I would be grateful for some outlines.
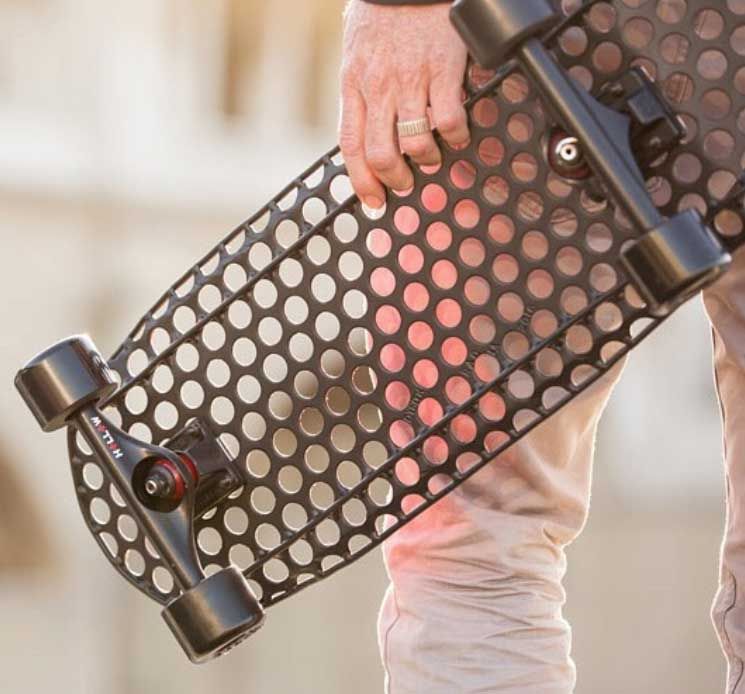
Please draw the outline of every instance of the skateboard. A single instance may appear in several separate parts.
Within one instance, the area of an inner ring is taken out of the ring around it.
[[[371,216],[352,193],[338,148],[328,152],[188,270],[145,314],[108,361],[86,335],[65,339],[33,359],[18,374],[15,385],[46,432],[65,427],[76,496],[86,524],[112,565],[127,580],[163,607],[163,617],[193,663],[222,655],[262,626],[266,609],[357,560],[448,493],[598,380],[685,301],[725,272],[743,237],[742,162],[745,127],[745,3],[741,0],[565,0],[559,9],[547,0],[458,0],[451,17],[473,55],[464,84],[472,138],[466,150],[443,147],[442,166],[415,170],[415,188],[404,194],[389,192],[383,216]]]

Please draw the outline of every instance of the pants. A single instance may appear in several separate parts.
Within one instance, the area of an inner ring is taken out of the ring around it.
[[[565,597],[561,583],[566,569],[565,547],[580,534],[588,514],[594,442],[598,422],[623,366],[619,365],[579,397],[463,485],[390,538],[383,549],[390,582],[379,617],[379,642],[386,673],[386,694],[570,694],[575,686],[575,668],[570,656],[570,627],[561,615]],[[721,559],[720,585],[711,615],[729,666],[726,694],[745,694],[745,465],[745,411],[739,394],[745,391],[745,254],[738,255],[730,272],[703,295],[713,329],[716,383],[723,416],[727,495],[727,521]]]

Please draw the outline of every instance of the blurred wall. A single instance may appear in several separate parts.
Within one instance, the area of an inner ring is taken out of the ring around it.
[[[42,436],[10,386],[21,362],[62,336],[88,330],[108,353],[172,279],[334,141],[340,1],[140,0],[106,4],[85,0],[0,0],[0,291],[0,475],[0,693],[71,691],[77,694],[232,691],[372,694],[383,690],[373,628],[385,581],[378,552],[272,611],[263,632],[229,656],[200,669],[188,666],[158,615],[158,609],[112,572],[83,526],[71,488],[63,435]],[[592,516],[584,536],[570,550],[567,612],[573,623],[580,694],[714,692],[721,688],[724,667],[708,620],[723,513],[718,415],[711,384],[708,329],[699,302],[692,302],[633,356],[604,420],[598,448]]]

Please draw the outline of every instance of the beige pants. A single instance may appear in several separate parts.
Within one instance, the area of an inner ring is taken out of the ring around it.
[[[570,655],[570,628],[562,616],[564,600],[565,546],[576,538],[585,523],[588,511],[594,442],[598,421],[620,373],[620,365],[547,422],[506,452],[499,465],[490,465],[387,541],[384,552],[391,582],[379,618],[379,641],[385,668],[388,694],[568,694],[574,690],[575,670]],[[716,379],[724,420],[728,510],[719,589],[713,611],[714,623],[730,666],[726,694],[745,694],[745,517],[745,414],[740,393],[745,392],[745,255],[739,254],[731,271],[705,294],[705,306],[713,324]]]

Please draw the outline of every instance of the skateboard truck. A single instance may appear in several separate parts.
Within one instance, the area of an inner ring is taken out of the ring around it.
[[[99,409],[99,404],[111,396],[117,387],[113,374],[88,336],[68,338],[32,359],[16,376],[16,386],[44,431],[51,432],[68,425],[76,427],[95,453],[97,460],[107,471],[138,522],[172,574],[181,594],[164,608],[162,615],[191,660],[200,663],[226,652],[260,627],[263,621],[263,611],[242,573],[232,566],[206,577],[197,557],[192,527],[195,514],[203,513],[240,485],[240,479],[218,442],[210,437],[202,424],[194,420],[170,444],[185,448],[181,453],[142,442],[115,426]],[[206,461],[204,471],[197,469],[196,458]]]
[[[231,494],[243,485],[243,478],[237,467],[220,441],[211,431],[202,419],[197,418],[191,421],[171,439],[164,443],[164,447],[177,452],[189,468],[196,483],[194,517],[199,518],[218,505]],[[167,496],[174,483],[169,478],[168,471],[155,467],[145,481],[145,491],[152,496]]]
[[[653,108],[654,102],[637,75],[625,78],[615,90],[611,87],[604,96],[612,105],[624,91],[631,91],[631,98],[622,99],[624,113],[589,95],[567,75],[541,42],[540,37],[558,23],[559,17],[548,0],[456,0],[451,11],[451,19],[477,61],[486,68],[497,68],[513,56],[539,90],[559,129],[560,137],[549,139],[549,162],[576,177],[586,175],[583,166],[592,171],[630,221],[638,236],[621,251],[621,261],[630,278],[655,315],[665,315],[720,276],[732,259],[695,209],[686,210],[668,219],[663,218],[648,193],[640,166],[651,162],[645,156],[638,162],[633,153],[632,137],[640,133],[632,130],[632,115],[651,130],[640,130],[646,136],[660,126],[659,112]],[[649,154],[656,158],[665,142],[658,132],[651,136],[656,146]],[[662,121],[665,139],[675,138],[675,132]]]
[[[630,147],[637,165],[645,176],[650,175],[653,167],[664,155],[672,150],[684,140],[686,133],[685,125],[664,100],[643,68],[633,67],[614,82],[606,83],[599,92],[598,100],[604,105],[628,116]],[[560,128],[555,128],[548,141],[547,156],[551,168],[562,177],[572,182],[582,182],[586,193],[598,201],[605,200],[605,192],[597,179],[592,178],[592,170],[588,164],[579,140]]]
[[[164,443],[164,447],[177,454],[188,471],[188,477],[195,486],[194,517],[199,518],[215,507],[233,492],[242,486],[242,477],[223,446],[200,419],[194,419],[173,438]],[[185,493],[185,478],[169,459],[151,459],[137,467],[134,474],[134,488],[142,504],[161,511],[170,511],[178,505]]]

